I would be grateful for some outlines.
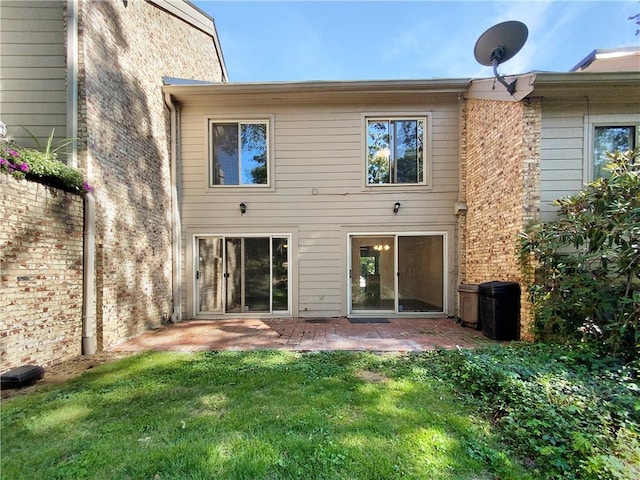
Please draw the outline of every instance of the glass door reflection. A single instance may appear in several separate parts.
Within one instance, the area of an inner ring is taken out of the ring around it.
[[[352,261],[351,270],[351,310],[356,312],[371,311],[394,311],[395,288],[394,268],[394,236],[381,236],[379,237],[352,237],[351,248],[351,257]]]

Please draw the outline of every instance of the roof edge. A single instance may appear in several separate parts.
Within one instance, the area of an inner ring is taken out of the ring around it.
[[[630,47],[625,47],[601,49],[595,49],[593,50],[573,67],[571,68],[570,72],[575,72],[588,67],[592,63],[600,57],[605,58],[610,58],[610,56],[620,57],[632,55],[636,54],[640,51],[640,47],[636,46],[628,46]]]
[[[228,81],[228,74],[225,61],[217,31],[214,18],[212,17],[188,0],[145,0],[148,2],[176,17],[211,37],[213,41],[215,50],[220,64],[222,76],[224,81]]]
[[[615,83],[636,82],[640,81],[640,70],[637,71],[601,72],[570,72],[564,73],[542,72],[537,73],[535,81],[536,85],[544,85],[563,84],[568,85],[577,84],[600,83]]]
[[[337,81],[249,82],[231,82],[204,84],[167,83],[163,88],[166,93],[175,94],[227,94],[272,93],[285,92],[294,93],[317,92],[346,92],[362,90],[369,91],[391,92],[395,91],[408,93],[421,91],[440,92],[463,92],[471,82],[471,78],[455,79],[407,80],[359,80]]]

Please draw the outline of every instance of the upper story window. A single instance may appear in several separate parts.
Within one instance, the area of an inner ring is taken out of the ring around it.
[[[269,184],[269,170],[268,121],[237,121],[227,122],[209,121],[210,139],[210,186],[252,186]]]
[[[625,151],[630,150],[635,148],[637,144],[639,125],[630,124],[628,125],[598,125],[594,126],[593,139],[593,178],[608,177],[611,173],[604,168],[610,160],[606,152]]]
[[[380,185],[409,184],[419,185],[427,183],[426,154],[425,156],[427,137],[427,117],[407,117],[391,118],[369,117],[366,121],[367,148],[366,155],[366,186]]]

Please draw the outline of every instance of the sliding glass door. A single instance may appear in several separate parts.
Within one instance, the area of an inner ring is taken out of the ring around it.
[[[444,312],[444,238],[442,234],[427,235],[350,235],[350,314],[406,313]]]
[[[223,239],[215,237],[204,237],[196,239],[197,253],[197,261],[195,265],[197,290],[197,312],[202,313],[218,312],[222,310],[223,272]]]
[[[440,234],[431,236],[398,236],[398,281],[397,294],[398,298],[397,311],[402,312],[444,312],[444,271],[443,238]]]
[[[197,254],[196,286],[197,306],[197,314],[218,313],[236,314],[243,313],[272,313],[277,311],[288,313],[289,308],[288,238],[279,236],[247,237],[222,237],[209,236],[196,238]]]
[[[395,268],[394,264],[395,254],[395,240],[393,236],[378,236],[374,237],[352,237],[351,242],[351,305],[353,311],[393,311],[395,295]]]

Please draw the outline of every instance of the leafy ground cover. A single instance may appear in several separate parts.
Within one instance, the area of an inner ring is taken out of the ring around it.
[[[491,418],[501,437],[515,455],[524,458],[526,463],[549,479],[640,479],[640,359],[626,364],[621,359],[600,355],[598,351],[585,345],[572,345],[555,346],[546,344],[524,345],[515,344],[508,347],[501,346],[473,352],[465,351],[438,357],[442,369],[460,394]]]
[[[523,479],[562,478],[569,470],[541,460],[545,454],[536,451],[545,434],[533,434],[531,443],[517,425],[528,420],[527,414],[544,415],[548,407],[530,390],[526,410],[515,398],[526,392],[510,385],[509,381],[534,381],[547,364],[562,364],[547,361],[554,352],[536,352],[535,347],[505,348],[475,352],[435,352],[411,355],[378,355],[370,353],[214,352],[191,354],[145,353],[103,365],[61,385],[44,387],[2,402],[2,479],[38,478],[59,479],[88,478],[113,479],[408,479]],[[607,428],[616,424],[615,442],[627,450],[607,450],[605,439],[597,444],[597,452],[616,460],[622,473],[631,472],[638,446],[637,379],[610,363],[602,369],[612,373],[584,390],[578,381],[570,400],[590,401],[594,390],[606,385],[611,398],[591,408],[609,412],[616,420],[604,422]],[[574,382],[573,369],[582,380],[595,371],[574,358],[539,380],[548,386],[541,395],[555,398],[556,372],[563,372],[561,386]],[[571,441],[584,450],[593,441],[591,431],[579,425]],[[564,445],[564,423],[549,430],[557,445]],[[536,357],[540,360],[525,374],[525,364]],[[593,473],[612,472],[596,462]],[[574,478],[592,478],[584,467]],[[531,432],[533,426],[522,423],[521,428]]]

